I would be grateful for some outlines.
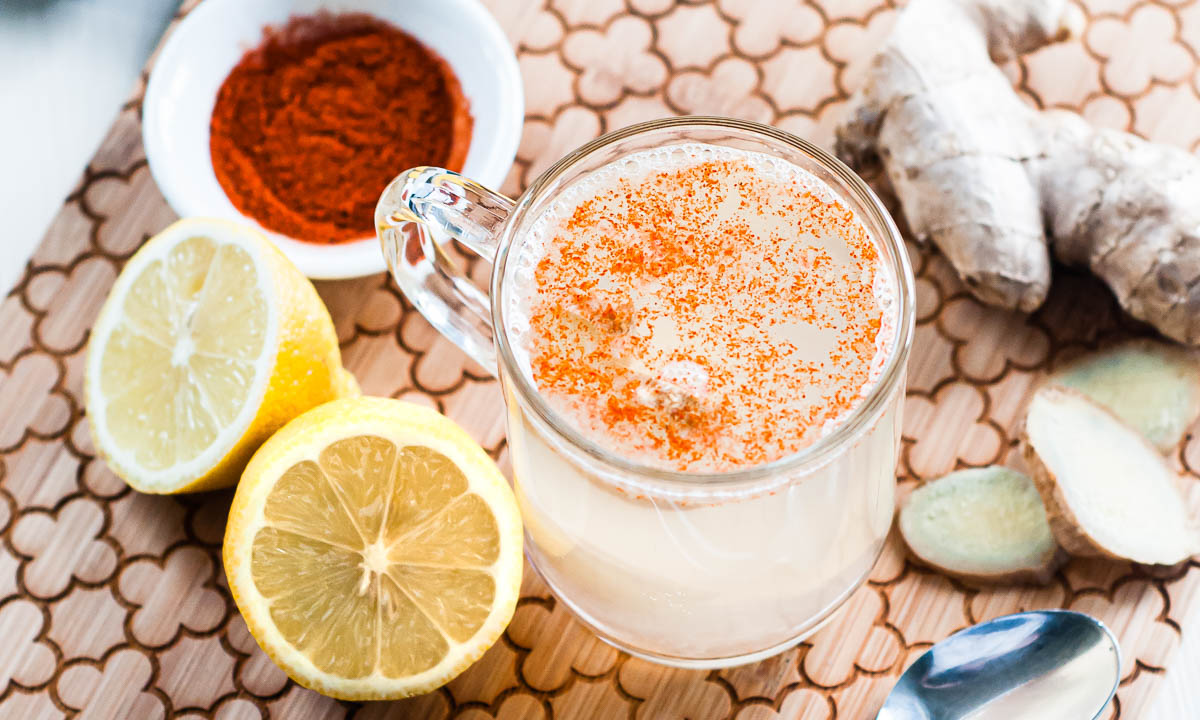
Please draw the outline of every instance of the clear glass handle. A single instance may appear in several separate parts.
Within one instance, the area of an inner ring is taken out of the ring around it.
[[[403,293],[435,328],[491,373],[496,374],[497,370],[490,302],[487,293],[477,288],[440,245],[447,239],[459,242],[488,262],[494,262],[501,229],[514,205],[512,200],[454,172],[435,167],[416,167],[397,176],[382,193],[374,215],[377,231],[388,267]]]

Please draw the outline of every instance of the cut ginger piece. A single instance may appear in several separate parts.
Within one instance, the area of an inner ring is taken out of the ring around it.
[[[902,537],[917,560],[943,573],[968,580],[986,582],[1048,582],[1064,558],[1051,533],[1043,503],[1032,480],[1022,473],[999,465],[957,471],[925,484],[912,493],[899,511],[898,524]]]
[[[1200,532],[1189,517],[1176,473],[1150,442],[1108,410],[1075,390],[1047,385],[1036,392],[1027,411],[1023,452],[1046,507],[1050,527],[1060,545],[1072,555],[1111,557],[1146,564],[1173,565],[1185,560],[1200,549]]]
[[[1118,417],[1143,435],[1161,451],[1169,451],[1177,445],[1187,430],[1200,416],[1200,356],[1184,348],[1146,339],[1129,341],[1100,352],[1082,357],[1052,374],[1048,383],[1076,389],[1110,410]]]

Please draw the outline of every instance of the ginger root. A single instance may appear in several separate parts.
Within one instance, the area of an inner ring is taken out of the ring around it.
[[[899,510],[898,525],[902,537],[915,559],[941,572],[970,581],[994,583],[1013,582],[1047,583],[1065,558],[1052,537],[1044,505],[1032,480],[1022,473],[999,465],[957,471],[927,483],[912,492]]]
[[[881,164],[915,236],[932,242],[946,255],[975,296],[991,304],[1031,312],[1043,303],[1050,286],[1052,256],[1065,264],[1086,266],[1109,285],[1121,306],[1131,315],[1154,326],[1166,336],[1192,345],[1200,342],[1200,159],[1180,149],[1151,143],[1124,132],[1094,128],[1076,114],[1062,111],[1038,111],[1022,101],[996,64],[1071,34],[1079,23],[1078,11],[1065,0],[911,0],[902,12],[837,132],[837,154],[864,174]]]

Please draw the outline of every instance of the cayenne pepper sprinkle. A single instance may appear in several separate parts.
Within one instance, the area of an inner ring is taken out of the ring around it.
[[[761,155],[679,144],[665,162],[664,148],[614,162],[620,173],[600,171],[580,183],[575,202],[547,212],[543,254],[537,260],[531,280],[527,346],[531,375],[540,393],[583,432],[614,453],[669,469],[693,472],[719,472],[766,463],[809,446],[861,402],[885,360],[894,322],[876,294],[876,279],[888,283],[874,241],[852,210],[800,169],[784,173]]]
[[[317,243],[338,243],[373,235],[373,211],[383,189],[399,172],[417,165],[436,165],[460,171],[467,153],[473,121],[458,81],[447,63],[416,39],[382,20],[363,14],[320,14],[292,18],[285,26],[265,29],[262,44],[246,54],[225,80],[218,93],[211,120],[210,149],[215,175],[234,206],[270,230],[301,240]]]

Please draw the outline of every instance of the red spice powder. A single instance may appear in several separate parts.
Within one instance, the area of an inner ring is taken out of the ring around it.
[[[872,238],[852,210],[836,200],[816,197],[795,178],[769,180],[742,160],[709,160],[631,180],[623,178],[581,201],[557,227],[535,269],[537,295],[532,303],[530,365],[539,390],[609,449],[679,471],[723,471],[763,464],[797,451],[815,441],[829,424],[861,402],[877,357],[883,314],[873,287],[880,260]],[[831,345],[827,353],[772,336],[773,326],[803,324]],[[708,383],[702,392],[693,391],[664,371],[678,360],[702,369]],[[782,235],[765,235],[746,220],[752,216],[769,220],[759,226],[780,228]],[[844,247],[845,259],[836,262],[818,237]],[[738,211],[727,215],[721,209],[737,199]],[[669,340],[656,339],[660,327],[668,329]]]
[[[266,29],[261,45],[247,53],[229,74],[218,93],[211,121],[210,149],[216,177],[235,207],[269,229],[294,238],[315,243],[336,243],[372,236],[374,208],[383,189],[399,172],[417,165],[436,165],[460,171],[469,145],[473,121],[456,77],[446,62],[414,38],[384,21],[365,14],[322,14],[292,18],[284,27]]]

